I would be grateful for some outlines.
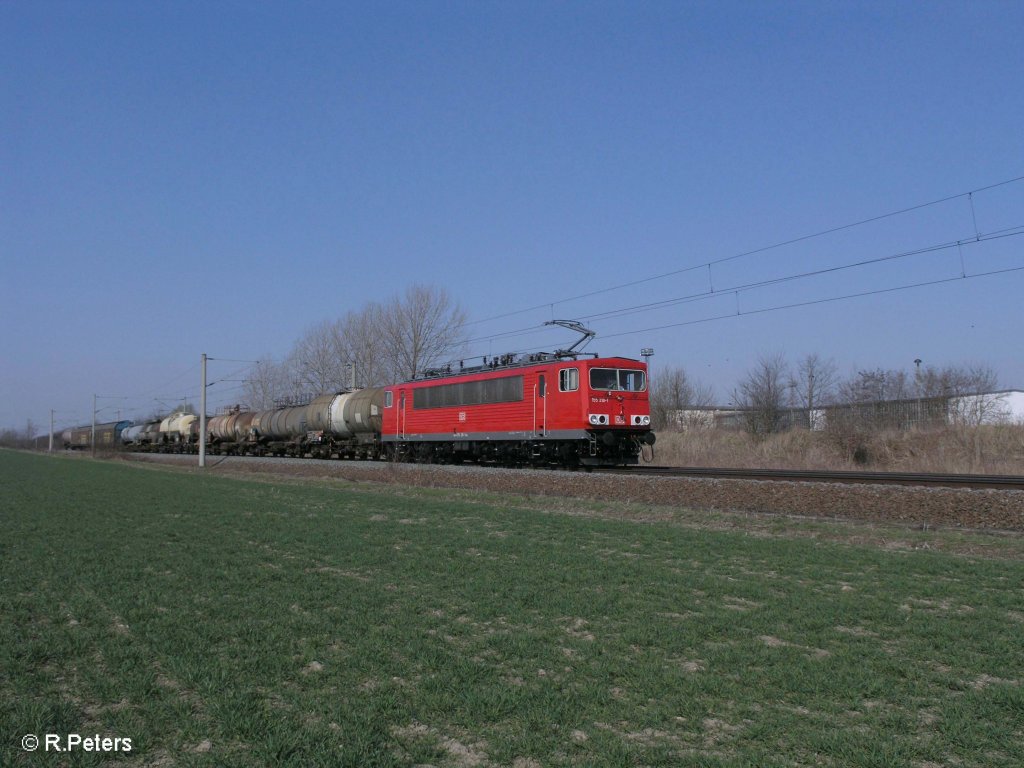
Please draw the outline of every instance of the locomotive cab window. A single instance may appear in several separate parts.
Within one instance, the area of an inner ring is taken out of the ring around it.
[[[590,386],[592,390],[639,392],[646,390],[646,375],[642,370],[593,368],[590,372]]]
[[[568,368],[559,370],[559,391],[563,392],[576,391],[579,387],[579,372],[577,368]]]
[[[385,408],[389,408],[393,406],[393,392],[388,390],[385,394]]]

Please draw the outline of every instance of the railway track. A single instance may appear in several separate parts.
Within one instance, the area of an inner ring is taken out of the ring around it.
[[[1024,476],[872,472],[719,468],[687,468],[652,466],[631,467],[595,470],[607,473],[714,479],[737,479],[746,480],[893,485],[980,489],[1017,490],[1024,491]]]

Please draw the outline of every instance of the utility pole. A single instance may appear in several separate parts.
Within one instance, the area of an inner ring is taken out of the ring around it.
[[[49,437],[48,452],[53,454],[54,448],[54,409],[50,409],[50,424]]]
[[[91,439],[91,447],[92,457],[95,458],[96,454],[96,405],[97,395],[93,394],[92,418]]]
[[[201,469],[205,467],[206,442],[206,421],[207,399],[206,388],[207,390],[207,357],[206,353],[202,353],[201,358],[201,393],[200,416],[199,439],[199,461],[198,465]]]
[[[922,400],[921,381],[920,366],[923,361],[919,358],[914,359],[915,368],[915,386],[917,397],[916,407],[917,413],[917,426],[920,427],[922,422]]]

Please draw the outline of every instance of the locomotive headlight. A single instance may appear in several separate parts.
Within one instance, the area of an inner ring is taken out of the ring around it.
[[[632,421],[634,425],[639,426],[650,426],[650,415],[639,416],[641,415],[637,415],[632,417]]]
[[[609,417],[604,414],[589,414],[589,420],[590,424],[595,425],[607,425],[609,422]]]

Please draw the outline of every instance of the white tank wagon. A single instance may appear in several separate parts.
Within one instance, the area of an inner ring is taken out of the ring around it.
[[[162,420],[159,427],[160,437],[160,442],[165,445],[180,445],[189,443],[192,424],[199,419],[195,414],[184,412],[176,412]]]
[[[141,444],[140,437],[146,425],[144,424],[140,424],[128,428],[123,431],[121,437],[122,443],[126,445],[136,445]]]
[[[344,401],[341,413],[345,430],[350,434],[355,437],[372,435],[378,438],[381,432],[384,402],[384,388],[367,388],[353,393]],[[340,430],[341,424],[332,423],[332,428]]]
[[[328,458],[333,456],[361,458],[378,458],[380,451],[381,413],[383,406],[383,388],[368,388],[318,397],[308,405],[306,416],[306,451],[315,457]]]
[[[122,442],[125,446],[147,450],[149,446],[158,444],[160,440],[160,431],[161,421],[152,421],[132,426],[123,431],[121,437]]]

